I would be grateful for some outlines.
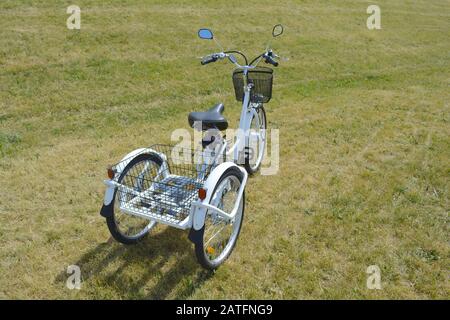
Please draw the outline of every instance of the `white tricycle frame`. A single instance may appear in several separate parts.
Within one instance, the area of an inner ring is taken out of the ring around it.
[[[240,166],[249,152],[248,146],[254,143],[258,143],[258,153],[254,167],[255,171],[259,168],[263,158],[266,144],[265,111],[264,115],[264,124],[260,123],[261,119],[258,114],[258,110],[263,107],[263,103],[251,101],[251,94],[254,84],[248,81],[247,73],[256,67],[261,60],[276,66],[279,64],[274,60],[279,57],[271,50],[267,48],[265,52],[253,60],[250,64],[240,65],[233,53],[237,53],[244,56],[246,63],[248,59],[238,51],[221,52],[212,54],[202,58],[202,65],[227,58],[231,62],[239,69],[243,71],[243,82],[244,86],[238,133],[234,138],[234,143],[230,144],[218,130],[212,132],[208,139],[215,142],[202,147],[201,156],[203,162],[196,165],[198,178],[205,174],[205,170],[209,166],[209,173],[202,187],[204,194],[191,202],[189,213],[184,219],[180,220],[168,215],[154,213],[150,210],[146,211],[138,210],[121,202],[120,210],[127,214],[141,218],[147,219],[149,223],[143,232],[147,233],[158,223],[184,230],[190,229],[189,239],[195,243],[198,243],[201,232],[205,225],[205,219],[208,212],[228,223],[233,223],[237,213],[241,208],[248,176],[247,170]],[[117,178],[133,159],[143,154],[156,156],[163,160],[160,170],[165,177],[171,174],[166,162],[166,155],[150,147],[136,149],[126,155],[113,170],[109,167],[108,172],[109,179],[103,180],[107,187],[105,192],[101,215],[106,218],[113,215],[114,198],[117,190],[121,190],[135,195],[138,200],[147,190],[137,191],[118,182]],[[211,204],[213,193],[223,175],[231,168],[235,168],[235,172],[240,172],[242,178],[233,208],[231,212],[227,212],[218,207]],[[199,37],[205,39],[213,39],[212,32],[208,29],[199,29]],[[256,120],[256,125],[259,129],[263,124],[265,129],[258,132],[251,131],[252,120]],[[211,269],[217,268],[217,264],[201,264],[205,267]],[[283,31],[281,25],[276,25],[273,30],[273,36],[277,36],[276,29],[281,27],[280,35]],[[224,157],[227,161],[223,162]]]

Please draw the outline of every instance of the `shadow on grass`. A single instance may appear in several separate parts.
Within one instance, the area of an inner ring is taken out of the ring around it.
[[[80,266],[82,277],[82,291],[88,292],[88,296],[94,298],[157,299],[186,299],[213,274],[201,268],[196,261],[195,254],[191,244],[187,237],[186,233],[166,226],[164,230],[154,235],[150,234],[139,244],[130,246],[125,246],[111,239],[106,243],[101,244],[86,253],[74,264]],[[69,275],[64,271],[58,275],[55,281],[58,283],[65,282]]]

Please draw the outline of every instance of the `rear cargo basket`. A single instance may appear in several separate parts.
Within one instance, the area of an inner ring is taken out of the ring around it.
[[[155,220],[173,225],[181,223],[189,214],[192,202],[198,199],[198,190],[202,187],[210,172],[212,166],[203,164],[202,151],[175,146],[158,144],[144,149],[131,157],[123,160],[111,167],[116,172],[113,181],[117,187],[116,198],[120,209],[126,213]]]

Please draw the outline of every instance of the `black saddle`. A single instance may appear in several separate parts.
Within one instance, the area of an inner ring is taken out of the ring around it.
[[[207,111],[201,112],[193,112],[189,113],[188,120],[191,127],[194,127],[194,122],[202,122],[202,130],[214,129],[223,130],[227,129],[228,125],[228,122],[222,114],[224,110],[224,104],[220,103],[214,106]]]

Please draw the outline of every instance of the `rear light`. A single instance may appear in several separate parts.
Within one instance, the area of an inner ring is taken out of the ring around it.
[[[114,169],[110,166],[107,168],[107,172],[108,178],[112,180],[114,178],[115,174],[115,173]]]
[[[206,198],[207,190],[202,188],[198,189],[198,195],[199,199],[204,200]]]

